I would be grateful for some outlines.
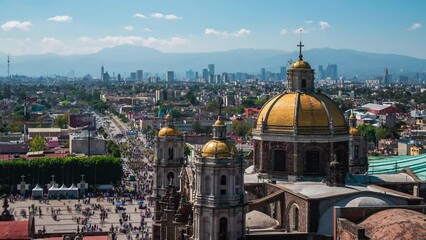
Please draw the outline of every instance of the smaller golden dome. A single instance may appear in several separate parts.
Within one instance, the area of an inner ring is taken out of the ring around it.
[[[351,126],[349,133],[351,136],[361,136],[361,134],[359,130],[359,129],[352,127]]]
[[[236,147],[233,143],[227,141],[217,140],[214,139],[205,144],[201,152],[201,156],[204,157],[216,157],[220,158],[227,157],[233,157],[237,156],[238,152],[237,148]]]
[[[220,119],[216,120],[216,122],[214,124],[214,126],[224,126],[225,125],[223,121]]]
[[[168,136],[178,136],[182,135],[181,132],[171,127],[164,127],[158,132],[158,136],[163,136],[161,137]]]
[[[166,115],[165,118],[166,119],[171,119],[172,117],[172,115],[170,113]]]
[[[356,116],[352,113],[349,118],[349,120],[356,120]]]
[[[305,61],[301,60],[299,60],[295,62],[290,66],[290,69],[311,69],[311,67],[309,63]]]

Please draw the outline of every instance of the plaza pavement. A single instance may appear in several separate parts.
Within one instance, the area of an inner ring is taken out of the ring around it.
[[[46,203],[40,202],[37,200],[28,200],[9,202],[9,210],[14,216],[16,221],[24,220],[28,220],[29,207],[34,204],[34,206],[42,209],[42,217],[37,210],[34,218],[35,222],[35,231],[36,233],[44,227],[47,233],[76,233],[78,225],[81,231],[82,225],[77,224],[76,220],[73,220],[73,216],[76,218],[80,217],[84,218],[83,215],[75,210],[75,204],[78,204],[78,200],[51,200]],[[116,213],[114,205],[105,198],[100,198],[99,201],[95,198],[91,198],[90,204],[84,204],[80,200],[81,208],[91,207],[91,204],[99,204],[108,210],[108,217],[101,223],[100,215],[101,211],[100,210],[95,210],[95,214],[89,217],[88,224],[96,225],[104,231],[109,231],[111,225],[120,227],[120,212]],[[126,210],[126,214],[130,215],[130,220],[127,222],[139,228],[141,220],[141,213],[145,213],[145,210],[138,209],[137,201],[133,201],[133,203],[126,202],[125,206]],[[60,209],[59,219],[58,221],[54,220],[51,214],[51,208]],[[146,221],[149,228],[150,236],[152,236],[152,218],[145,217],[145,223]],[[118,233],[117,235],[118,239],[129,239],[127,235],[123,233]],[[27,214],[25,219],[21,214],[21,209],[25,209]],[[131,233],[131,239],[136,239],[136,232]],[[71,209],[70,213],[67,209],[68,205]],[[154,210],[152,206],[150,209],[153,214]],[[135,207],[137,211],[135,213]]]

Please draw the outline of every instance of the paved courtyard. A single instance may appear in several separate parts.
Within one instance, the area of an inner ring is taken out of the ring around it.
[[[32,204],[37,209],[35,215],[35,229],[36,233],[44,229],[48,233],[54,233],[75,232],[83,230],[82,220],[86,218],[83,211],[89,208],[92,214],[87,219],[86,228],[96,226],[95,231],[109,231],[112,225],[116,231],[118,239],[136,239],[138,231],[130,231],[131,234],[119,233],[120,228],[128,225],[139,228],[141,225],[142,216],[146,214],[146,209],[139,209],[137,201],[129,202],[127,200],[123,207],[127,210],[121,211],[116,211],[115,200],[112,204],[112,198],[109,202],[106,198],[90,198],[90,204],[86,204],[81,200],[66,200],[51,200],[45,203],[37,200],[28,200],[9,202],[9,210],[14,216],[16,220],[27,220],[29,211]],[[147,227],[146,229],[151,235],[152,217],[143,217]],[[107,216],[104,221],[101,221],[101,208],[105,209]],[[120,219],[123,220],[122,215],[129,215],[128,221],[123,221],[120,226]],[[80,204],[80,210],[76,210],[77,204]],[[153,213],[153,207],[149,207],[151,213]],[[138,239],[143,239],[141,232]],[[79,217],[79,221],[80,225],[76,222]],[[99,205],[95,209],[93,205]],[[27,215],[23,216],[24,211]],[[39,213],[41,208],[41,216]],[[52,208],[54,213],[52,215]]]

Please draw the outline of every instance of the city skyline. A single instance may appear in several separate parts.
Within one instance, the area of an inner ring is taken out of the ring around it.
[[[423,1],[410,1],[410,5],[403,1],[398,0],[388,1],[381,0],[375,1],[298,1],[296,5],[291,1],[270,1],[266,3],[259,1],[132,1],[85,1],[81,0],[69,1],[61,1],[43,0],[35,2],[27,0],[18,1],[0,0],[2,7],[0,11],[0,52],[18,55],[52,53],[68,55],[93,53],[103,49],[126,44],[149,47],[166,52],[202,52],[225,51],[239,48],[274,49],[294,51],[294,44],[302,38],[306,45],[306,49],[321,48],[351,49],[370,52],[399,54],[426,59],[426,52],[421,51],[426,34],[423,27],[425,17],[422,11],[426,5]]]

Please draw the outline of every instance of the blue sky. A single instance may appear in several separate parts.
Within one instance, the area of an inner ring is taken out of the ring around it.
[[[0,52],[9,53],[16,55],[48,53],[69,54],[80,54],[96,52],[104,48],[125,44],[147,46],[167,52],[199,52],[222,51],[239,48],[276,49],[295,51],[300,37],[299,29],[302,28],[302,39],[307,49],[316,48],[344,48],[370,52],[402,54],[426,59],[426,25],[426,0],[301,0],[295,1],[277,0],[113,0],[0,0]]]

